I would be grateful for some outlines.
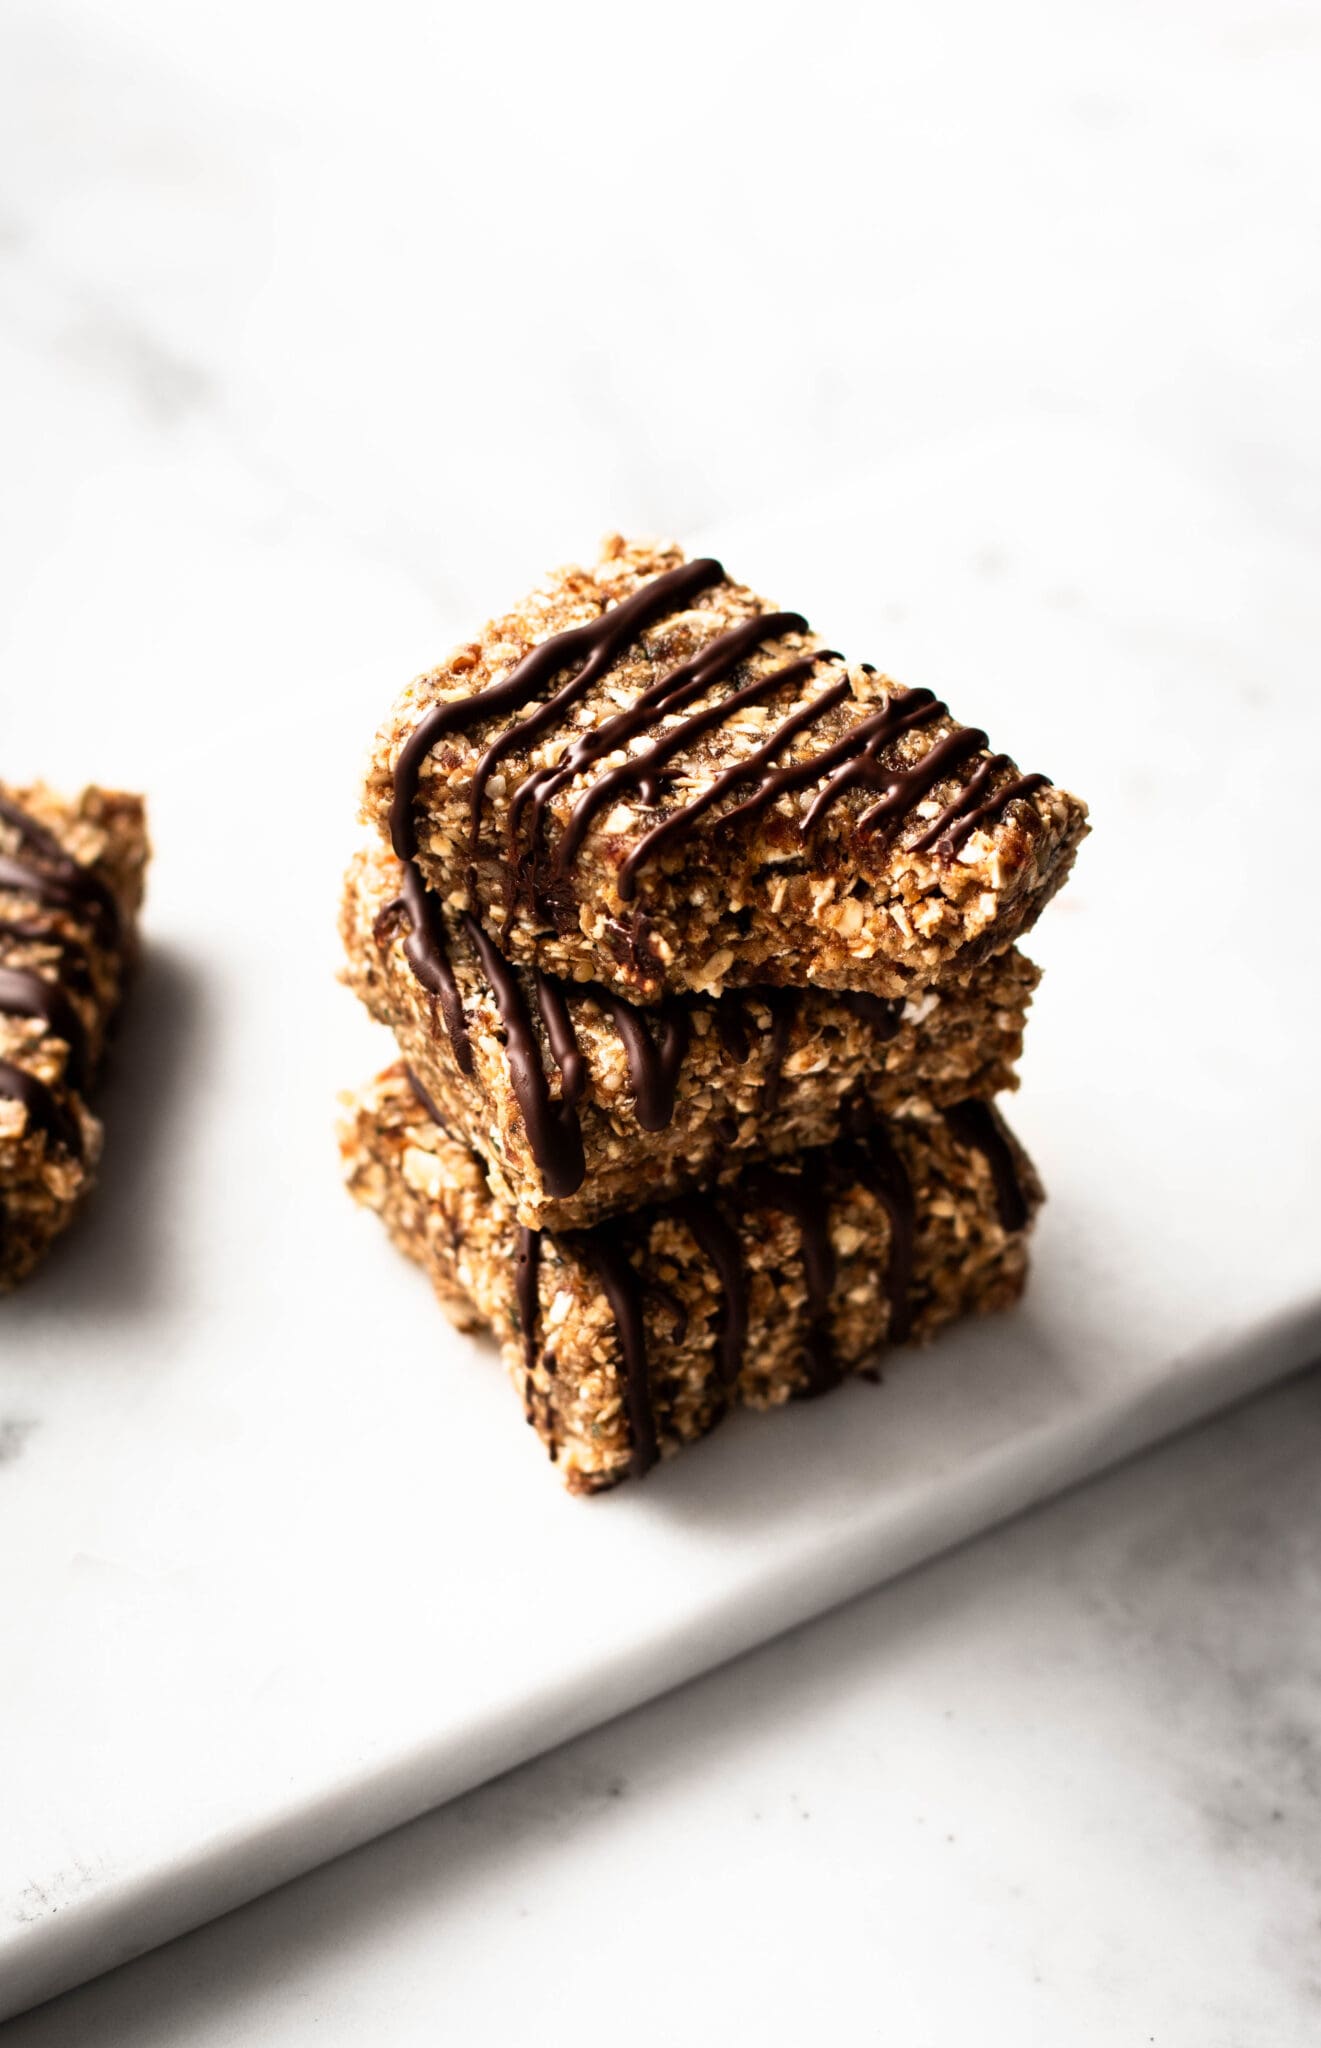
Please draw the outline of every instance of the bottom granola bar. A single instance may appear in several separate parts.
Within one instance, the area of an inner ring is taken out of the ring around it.
[[[859,1115],[847,1138],[771,1166],[753,1166],[713,1195],[691,1195],[580,1231],[530,1232],[492,1199],[480,1164],[443,1126],[401,1062],[351,1099],[340,1143],[351,1192],[381,1216],[397,1245],[428,1272],[440,1301],[460,1329],[494,1329],[531,1423],[573,1493],[594,1492],[636,1475],[713,1429],[736,1404],[765,1407],[822,1393],[870,1365],[890,1345],[924,1340],[958,1316],[1003,1308],[1019,1297],[1026,1273],[1026,1234],[1042,1193],[1031,1164],[992,1108],[980,1102],[878,1124]]]

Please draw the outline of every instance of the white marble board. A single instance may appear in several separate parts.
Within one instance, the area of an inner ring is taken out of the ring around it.
[[[743,1420],[643,1486],[588,1504],[562,1497],[487,1348],[452,1335],[417,1277],[338,1191],[330,1130],[334,1089],[385,1051],[333,983],[332,885],[348,822],[353,743],[376,699],[345,688],[313,719],[310,676],[269,724],[264,673],[230,689],[226,714],[136,735],[159,830],[148,965],[125,1026],[108,1100],[109,1156],[101,1199],[39,1280],[5,1308],[3,1541],[4,1587],[4,2000],[15,2007],[124,1958],[915,1561],[1308,1358],[1321,1344],[1316,1098],[1290,1088],[1315,1000],[1315,961],[1286,945],[1289,892],[1262,900],[1245,847],[1270,835],[1277,873],[1304,849],[1306,818],[1276,811],[1265,787],[1289,677],[1262,676],[1235,641],[1234,618],[1305,597],[1276,548],[1259,552],[1156,465],[1072,435],[1020,433],[950,448],[851,496],[706,539],[869,651],[906,635],[873,577],[941,615],[923,671],[1092,798],[1097,830],[1037,947],[1048,966],[1016,1118],[1051,1188],[1026,1306],[816,1407]],[[273,783],[296,769],[300,850],[228,835],[259,731]],[[1157,544],[1177,528],[1208,604],[1206,667],[1191,675],[1167,607],[1188,602]],[[959,581],[985,534],[1029,591],[962,602]],[[1227,1001],[1222,964],[1250,931],[1267,950],[1253,989]],[[1233,841],[1218,831],[1226,734],[1237,782]],[[1008,463],[1020,478],[1016,515],[996,497]],[[225,688],[223,653],[199,694]]]
[[[1009,66],[968,8],[960,70],[916,27],[882,137],[897,176],[940,109],[967,142],[906,193],[900,269],[869,264],[847,198],[864,163],[841,58],[830,113],[833,214],[799,163],[765,162],[754,193],[733,135],[700,162],[761,225],[739,257],[754,284],[767,250],[809,225],[826,274],[853,280],[828,334],[779,322],[683,357],[687,329],[664,291],[626,353],[586,345],[577,285],[520,244],[544,324],[529,352],[501,325],[477,346],[389,298],[400,276],[439,317],[453,276],[483,275],[491,209],[517,221],[524,171],[497,156],[448,223],[444,268],[426,270],[429,189],[399,170],[423,129],[357,94],[356,45],[331,37],[312,83],[290,11],[268,8],[252,45],[138,0],[107,25],[67,0],[16,12],[10,142],[26,172],[0,345],[20,464],[0,494],[4,771],[141,784],[155,819],[147,956],[105,1098],[109,1145],[100,1197],[39,1278],[0,1313],[0,2011],[49,1995],[928,1555],[1321,1352],[1317,1095],[1308,1054],[1319,991],[1311,886],[1320,610],[1309,524],[1306,281],[1293,233],[1260,231],[1306,132],[1303,66],[1232,19],[1196,59],[1172,31],[1134,56],[1138,11],[1092,9],[1082,44],[1026,7],[1036,69]],[[395,685],[558,554],[589,550],[606,520],[678,530],[906,681],[929,684],[1092,800],[1097,831],[1031,948],[1047,967],[1015,1118],[1051,1190],[1025,1307],[812,1409],[742,1420],[641,1488],[582,1505],[561,1496],[486,1348],[452,1337],[424,1287],[336,1186],[333,1095],[385,1055],[334,980],[333,905],[365,735]],[[619,284],[636,294],[629,194],[604,191]],[[1020,224],[1008,297],[982,269],[1005,204]],[[1065,177],[1045,198],[1031,158],[998,147],[1013,112]],[[570,123],[539,175],[577,179],[596,140]],[[427,66],[399,65],[401,104],[423,105]],[[448,103],[446,138],[476,116]]]

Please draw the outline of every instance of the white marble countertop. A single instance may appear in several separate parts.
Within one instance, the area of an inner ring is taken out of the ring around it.
[[[5,2048],[427,2048],[439,2038],[500,2043],[758,2039],[778,2047],[821,2038],[933,2048],[1068,2043],[1070,2048],[1306,2048],[1321,2027],[1317,1924],[1321,1714],[1321,1518],[1321,1377],[1313,1373],[697,1683],[10,2025]]]
[[[1306,585],[1321,523],[1320,7],[1124,0],[758,10],[755,28],[685,3],[644,24],[616,8],[353,11],[251,0],[203,13],[157,0],[15,0],[0,28],[1,739],[38,729],[6,704],[33,677],[60,719],[59,675],[94,658],[104,686],[61,742],[61,772],[133,782],[144,663],[187,692],[251,662],[297,679],[299,716],[315,716],[319,670],[373,702],[471,618],[610,524],[689,536],[829,496],[862,478],[960,475],[964,447],[1004,450],[1000,539],[950,491],[950,575],[919,586],[878,558],[874,591],[813,593],[889,629],[883,660],[919,680],[971,657],[1004,679],[1028,625],[1067,683],[1118,645],[1148,686],[1195,694],[1205,671],[1259,705],[1311,686],[1318,618]],[[19,2023],[18,2043],[211,2044],[613,2038],[622,2012],[638,2042],[746,2025],[786,2043],[829,2022],[844,2039],[1286,2046],[1318,2037],[1317,1385],[1306,1380]],[[1108,481],[1126,579],[1123,614],[1105,613],[1105,535],[1023,488],[1014,455],[1050,443]],[[1250,1047],[1301,985],[1237,928],[1222,939]],[[1224,744],[1225,772],[1259,779],[1289,753],[1283,719],[1277,746]],[[268,828],[260,794],[224,793],[241,824]],[[945,590],[977,588],[962,631],[943,614]],[[1264,889],[1303,888],[1254,846]],[[1234,1070],[1235,1107],[1248,1118],[1259,1077]]]

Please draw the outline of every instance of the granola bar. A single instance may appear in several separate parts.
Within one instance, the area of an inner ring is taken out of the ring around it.
[[[823,990],[727,989],[718,997],[673,997],[646,1011],[604,985],[566,983],[548,974],[510,967],[489,936],[464,919],[445,920],[433,900],[419,911],[432,928],[432,949],[419,963],[404,890],[405,868],[387,849],[373,845],[358,854],[348,872],[341,914],[349,983],[378,1021],[390,1027],[418,1083],[450,1130],[481,1154],[494,1197],[528,1228],[574,1228],[735,1172],[751,1158],[816,1148],[839,1135],[845,1105],[862,1094],[880,1114],[894,1114],[915,1096],[941,1107],[1011,1088],[1037,969],[1017,950],[991,958],[958,983],[899,1000]],[[438,986],[427,972],[428,956],[444,959],[449,977]]]
[[[978,1102],[878,1123],[860,1116],[837,1143],[773,1165],[752,1166],[727,1188],[627,1214],[585,1231],[530,1231],[491,1196],[481,1163],[430,1116],[399,1062],[351,1100],[340,1146],[354,1198],[380,1215],[398,1246],[428,1272],[442,1305],[461,1330],[494,1329],[526,1413],[572,1493],[595,1492],[649,1467],[711,1431],[736,1404],[763,1408],[826,1392],[848,1375],[868,1371],[886,1347],[925,1339],[958,1316],[1002,1308],[1018,1298],[1026,1274],[1026,1233],[1041,1193],[1032,1167],[989,1104]]]
[[[1025,775],[927,689],[907,689],[829,649],[797,613],[777,611],[710,560],[613,537],[594,571],[563,570],[404,691],[377,739],[367,777],[363,814],[441,900],[447,915],[472,912],[514,962],[614,987],[635,1001],[767,983],[859,991],[902,999],[1013,945],[1065,879],[1086,826],[1085,806],[1039,774]]]
[[[101,1125],[86,1104],[136,950],[136,925],[148,853],[143,805],[138,797],[91,787],[67,802],[42,785],[24,788],[0,783],[0,1294],[27,1276],[66,1225],[94,1176],[102,1145]]]

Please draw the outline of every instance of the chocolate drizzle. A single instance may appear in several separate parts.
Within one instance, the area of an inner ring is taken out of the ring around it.
[[[685,835],[705,812],[741,782],[768,762],[799,733],[848,697],[850,688],[847,677],[821,693],[811,703],[786,719],[771,737],[744,760],[719,774],[703,794],[653,827],[634,845],[619,871],[616,888],[622,901],[634,899],[638,870],[674,838]],[[795,771],[783,768],[765,777],[755,796],[726,815],[724,824],[780,793],[779,779],[791,777]],[[782,686],[806,680],[820,657],[814,656],[789,665],[762,680]],[[682,726],[670,738],[675,743],[690,736]]]
[[[19,1102],[27,1111],[30,1127],[44,1131],[54,1144],[61,1146],[76,1158],[82,1158],[83,1150],[81,1132],[75,1118],[60,1102],[51,1088],[43,1080],[0,1058],[0,1095]]]
[[[51,1034],[64,1042],[68,1049],[64,1078],[68,1087],[81,1091],[86,1083],[87,1041],[83,1022],[63,989],[34,972],[0,965],[0,1014],[25,1015],[39,1019]]]
[[[881,751],[912,729],[949,714],[947,705],[925,689],[894,691],[877,710],[820,753],[777,767],[770,764],[797,736],[847,700],[851,687],[846,676],[791,716],[743,762],[723,771],[700,797],[656,825],[635,844],[620,869],[617,891],[624,902],[634,899],[638,870],[675,838],[684,836],[704,813],[752,775],[762,774],[756,788],[721,817],[722,827],[757,816],[777,800],[827,778],[802,820],[802,834],[808,835],[846,791],[858,785],[881,793],[856,821],[857,830],[892,836],[906,814],[944,777],[987,744],[987,735],[978,728],[959,728],[938,740],[915,762],[886,768],[880,760]],[[951,856],[974,828],[1013,800],[1047,784],[1045,775],[1021,776],[978,804],[967,804],[974,783],[978,792],[1008,757],[997,755],[974,771],[968,788],[942,813],[935,830],[916,841],[914,851],[938,845]],[[778,672],[781,682],[804,680],[815,663],[808,661]],[[682,727],[664,743],[673,753],[686,742]],[[816,661],[839,657],[818,655]]]
[[[873,1119],[864,1104],[857,1104],[850,1115],[854,1143],[845,1154],[857,1177],[886,1209],[890,1227],[885,1289],[889,1306],[888,1343],[905,1343],[911,1335],[911,1295],[915,1242],[915,1205],[910,1177],[900,1155],[881,1124]]]
[[[63,1084],[80,1093],[88,1081],[89,1049],[86,1024],[69,996],[70,988],[91,994],[90,960],[84,944],[55,930],[45,915],[0,920],[0,940],[50,948],[58,957],[55,981],[35,969],[0,964],[0,1015],[34,1018],[67,1047]],[[100,876],[71,858],[54,834],[9,797],[0,792],[0,821],[18,836],[19,853],[0,853],[0,889],[23,897],[45,911],[90,921],[103,929],[109,939],[119,932],[119,909],[112,890]],[[0,1061],[0,1094],[25,1106],[31,1126],[76,1157],[83,1156],[81,1126],[47,1083],[8,1060]]]
[[[513,1089],[524,1121],[533,1156],[542,1173],[547,1193],[553,1199],[566,1199],[581,1186],[585,1171],[582,1137],[574,1100],[566,1096],[552,1100],[530,1014],[516,973],[477,921],[466,916],[463,923],[482,963],[502,1021]]]
[[[946,713],[946,706],[925,688],[894,693],[873,713],[863,720],[814,762],[810,760],[786,772],[780,783],[762,796],[764,802],[808,786],[825,771],[827,779],[803,819],[803,833],[809,833],[839,798],[856,785],[875,787],[885,772],[879,760],[881,749],[897,740],[903,733]]]
[[[410,1088],[416,1099],[436,1126],[448,1137],[453,1136],[434,1100],[411,1067],[406,1065],[405,1070]]]
[[[883,826],[887,836],[891,835],[905,814],[941,779],[986,743],[986,734],[977,728],[965,728],[946,734],[912,765],[877,772],[876,785],[884,787],[884,794],[858,818],[858,829],[874,833]]]
[[[671,1209],[689,1229],[700,1251],[713,1263],[720,1286],[720,1301],[716,1334],[717,1379],[726,1391],[734,1386],[741,1370],[747,1332],[747,1285],[738,1233],[730,1226],[709,1196],[693,1194],[676,1199]]]
[[[390,820],[391,840],[398,858],[409,862],[418,851],[413,808],[423,761],[443,736],[507,711],[522,710],[560,670],[579,660],[575,674],[530,717],[509,727],[488,746],[473,770],[470,794],[471,837],[475,849],[483,793],[491,772],[505,754],[536,739],[606,671],[621,652],[649,623],[723,579],[723,567],[716,560],[702,557],[652,579],[630,597],[583,625],[552,636],[531,650],[502,681],[473,696],[433,706],[407,740],[395,765]]]
[[[767,1073],[762,1108],[766,1116],[773,1116],[778,1106],[783,1078],[783,1066],[798,1005],[795,990],[777,989],[765,990],[764,997],[772,1017]]]
[[[617,1225],[610,1221],[580,1234],[578,1240],[606,1295],[616,1323],[623,1362],[624,1405],[629,1425],[631,1451],[629,1470],[632,1477],[643,1477],[658,1460],[659,1448],[651,1391],[641,1284]]]
[[[674,999],[660,1005],[654,1013],[660,1041],[653,1037],[648,1014],[601,984],[588,983],[582,990],[611,1015],[625,1054],[639,1127],[652,1133],[666,1128],[672,1120],[679,1075],[692,1036],[688,1010]]]
[[[910,851],[923,852],[936,848],[947,857],[952,857],[978,827],[990,817],[1003,811],[1011,801],[1023,798],[1048,784],[1048,778],[1040,773],[1018,776],[984,799],[980,795],[993,776],[1012,764],[1008,755],[997,753],[979,762],[965,787],[941,813],[927,831],[911,844]]]
[[[1030,1220],[1029,1206],[1019,1179],[1012,1148],[1002,1121],[993,1104],[975,1099],[956,1104],[944,1112],[946,1122],[958,1143],[981,1152],[991,1170],[999,1219],[1004,1230],[1011,1233],[1023,1230]]]
[[[75,886],[63,877],[6,854],[0,853],[0,889],[20,894],[50,908],[77,913],[85,907],[83,895]]]
[[[473,1072],[473,1058],[462,1003],[450,961],[438,901],[426,888],[414,863],[404,863],[400,896],[383,907],[372,928],[379,944],[384,942],[396,918],[402,916],[410,927],[402,950],[420,984],[437,998],[457,1064],[466,1076]]]
[[[731,713],[751,706],[810,675],[817,659],[812,655],[759,676],[701,711],[692,713],[643,752],[603,776],[580,797],[572,809],[556,853],[557,871],[563,872],[576,855],[590,823],[600,806],[622,789],[637,785],[646,802],[655,802],[661,771],[705,732],[725,722]],[[714,786],[646,834],[621,867],[618,892],[626,901],[632,895],[631,876],[633,864],[647,846],[664,839],[676,826],[690,823],[715,800],[720,780]]]
[[[69,855],[56,837],[12,799],[0,792],[0,819],[18,834],[20,843],[34,858],[0,854],[0,889],[8,889],[51,907],[87,914],[106,927],[111,935],[118,935],[120,921],[118,903],[108,884],[91,869],[81,865]]]
[[[652,719],[670,716],[726,679],[746,656],[768,640],[807,630],[806,620],[794,612],[757,615],[715,639],[687,661],[643,690],[633,705],[571,742],[552,767],[535,771],[514,790],[509,809],[509,836],[515,845],[523,807],[531,803],[530,848],[534,862],[545,803],[576,776],[638,735]],[[562,873],[578,847],[592,817],[617,791],[635,783],[654,799],[654,777],[659,764],[653,750],[610,771],[586,791],[573,809],[568,830],[556,849],[555,866]],[[736,701],[732,698],[706,716],[708,724],[720,722]],[[688,722],[680,730],[690,735],[706,727]]]
[[[710,809],[750,780],[756,784],[720,821],[726,826],[758,815],[778,800],[824,780],[801,823],[806,837],[847,790],[864,786],[877,798],[857,819],[857,830],[890,839],[915,805],[988,743],[976,727],[944,733],[917,761],[882,764],[881,751],[915,728],[950,713],[930,690],[891,690],[879,707],[822,750],[794,763],[779,760],[796,739],[849,700],[853,685],[846,673],[793,713],[749,757],[718,774],[702,793],[652,825],[630,847],[615,877],[620,901],[633,902],[640,870],[693,828]],[[444,737],[508,712],[522,712],[567,668],[572,672],[529,716],[513,719],[479,754],[469,779],[469,888],[474,906],[483,798],[492,773],[512,751],[526,750],[578,702],[646,626],[724,578],[720,563],[706,557],[663,573],[591,621],[550,637],[526,654],[506,677],[471,696],[433,705],[406,740],[395,765],[389,820],[393,848],[411,871],[418,849],[414,809],[423,761]],[[568,783],[631,743],[653,721],[671,719],[733,674],[739,663],[765,642],[809,630],[799,613],[767,613],[739,623],[641,691],[634,703],[568,741],[552,764],[531,769],[513,789],[508,806],[504,875],[506,934],[520,899],[547,916],[540,875],[540,839],[547,805]],[[805,682],[819,665],[843,659],[821,649],[778,668],[679,718],[652,745],[607,769],[574,801],[551,861],[552,880],[562,881],[599,812],[623,791],[635,791],[644,805],[656,805],[670,761],[731,715]],[[1009,758],[998,754],[977,763],[966,785],[910,849],[951,858],[980,824],[1048,782],[1044,775],[1020,776],[983,795]],[[519,845],[524,815],[531,816],[526,847]]]
[[[533,981],[538,1007],[544,1025],[551,1054],[561,1074],[561,1101],[570,1109],[576,1110],[586,1089],[587,1073],[563,983],[537,968],[534,972]]]
[[[750,1168],[729,1195],[789,1215],[797,1226],[807,1294],[807,1330],[803,1346],[810,1366],[803,1399],[822,1394],[840,1383],[844,1374],[834,1350],[830,1323],[838,1267],[830,1234],[830,1185],[839,1178],[866,1186],[888,1211],[890,1237],[885,1281],[890,1309],[887,1342],[902,1343],[911,1335],[911,1299],[916,1215],[911,1181],[896,1147],[862,1101],[847,1111],[848,1134],[829,1147],[804,1155],[799,1174],[764,1166]],[[645,1300],[650,1292],[674,1313],[668,1343],[682,1344],[688,1327],[686,1312],[668,1287],[633,1264],[625,1225],[611,1218],[590,1228],[551,1235],[586,1259],[604,1291],[616,1324],[621,1354],[624,1405],[629,1431],[631,1475],[640,1477],[658,1461],[659,1445],[645,1323]],[[688,1230],[699,1253],[710,1261],[719,1284],[712,1380],[729,1404],[742,1367],[748,1331],[749,1292],[740,1234],[710,1194],[688,1193],[653,1211],[657,1218],[670,1215]],[[524,1398],[529,1420],[534,1420],[533,1383],[539,1344],[539,1279],[543,1234],[520,1226],[516,1239],[514,1288],[524,1367]],[[423,1109],[444,1129],[434,1105],[409,1070],[408,1078]],[[553,1356],[542,1359],[548,1376],[555,1373]],[[980,1111],[987,1106],[971,1102],[958,1109]]]
[[[743,1065],[751,1055],[751,1043],[746,1012],[735,994],[722,998],[716,1005],[716,1023],[725,1051],[736,1064]]]
[[[841,991],[835,993],[835,999],[871,1028],[880,1039],[888,1041],[897,1035],[902,1025],[904,1002],[902,998],[881,998],[864,991]]]
[[[592,1000],[611,1018],[623,1049],[639,1127],[652,1133],[667,1128],[673,1119],[680,1077],[692,1038],[693,1001],[672,998],[645,1010],[599,982],[569,984],[537,968],[531,980],[552,1061],[560,1076],[559,1098],[552,1098],[531,1014],[519,975],[488,932],[469,916],[462,921],[489,983],[504,1028],[512,1083],[534,1158],[554,1199],[569,1197],[582,1185],[586,1166],[578,1111],[587,1089],[588,1065],[581,1051],[570,1001]],[[390,944],[402,913],[412,926],[402,949],[421,985],[437,995],[456,1061],[465,1073],[472,1073],[471,1044],[436,899],[423,886],[414,869],[406,868],[403,893],[380,910],[372,927],[379,946]],[[768,1037],[762,1112],[773,1115],[780,1101],[784,1064],[803,992],[774,987],[724,993],[711,1005],[721,1042],[739,1065],[750,1057],[754,1035]],[[899,1028],[903,1004],[860,994],[835,998],[869,1023],[880,1038],[890,1038]],[[772,1014],[769,1034],[756,1033],[746,1006],[755,998]]]
[[[515,1287],[520,1329],[522,1335],[525,1376],[525,1399],[531,1420],[531,1393],[537,1353],[539,1298],[540,1232],[520,1226],[515,1259]]]

